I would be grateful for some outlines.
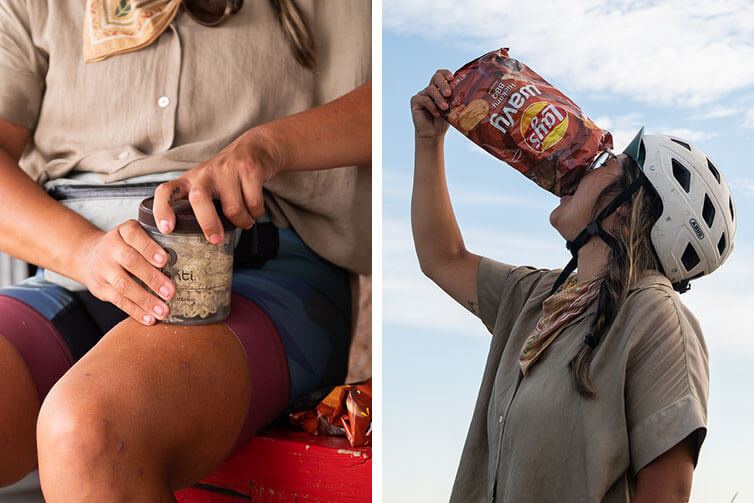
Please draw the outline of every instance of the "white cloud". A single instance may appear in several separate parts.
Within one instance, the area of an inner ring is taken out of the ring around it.
[[[465,143],[465,147],[468,151],[472,153],[477,154],[484,156],[487,156],[492,155],[486,151],[478,145],[472,141],[468,141],[466,142]]]
[[[634,137],[642,126],[649,127],[647,133],[651,134],[660,133],[679,137],[691,142],[701,142],[719,136],[719,133],[715,132],[701,131],[688,128],[673,128],[668,126],[649,124],[643,120],[641,115],[634,113],[629,114],[614,116],[607,115],[595,117],[594,122],[604,129],[609,129],[613,137],[614,149],[617,151],[622,151]]]
[[[408,222],[394,219],[383,219],[383,315],[385,322],[406,327],[414,327],[463,336],[486,336],[487,332],[480,322],[424,276],[419,269]],[[747,285],[754,284],[754,249],[748,244],[739,242],[729,260],[710,276],[693,281],[691,290],[680,297],[700,321],[711,350],[733,350],[754,356],[754,340],[751,336],[752,331],[741,327],[741,313],[747,312],[754,304],[754,294]],[[468,249],[483,256],[492,257],[513,264],[550,268],[562,268],[569,258],[561,240],[556,235],[540,230],[524,235],[479,227],[463,228],[464,239]]]
[[[704,119],[714,119],[723,118],[739,114],[740,112],[738,109],[729,107],[717,107],[712,109],[711,109],[704,114],[698,117]]]
[[[754,197],[754,179],[737,178],[734,187],[737,193],[741,193],[748,197]]]
[[[486,336],[487,332],[482,323],[421,273],[416,255],[408,222],[386,218],[383,221],[383,317],[385,322],[406,327],[413,327],[466,336]],[[540,237],[533,233],[527,236],[499,232],[484,228],[464,228],[463,232],[465,243],[470,250],[485,256],[496,257],[514,264],[528,264],[544,267],[561,267],[567,253],[564,246],[554,238]]]
[[[700,142],[719,136],[719,133],[711,132],[706,132],[688,129],[689,128],[666,128],[668,127],[660,129],[664,132],[662,133],[681,138],[691,142]]]
[[[747,128],[754,129],[754,107],[751,107],[746,113],[744,121],[743,126]]]
[[[538,191],[537,197],[516,195],[500,190],[481,189],[462,185],[453,185],[449,190],[453,205],[476,206],[483,206],[487,208],[494,206],[511,206],[517,208],[533,208],[538,209],[555,205],[555,197],[546,192]],[[413,181],[410,174],[397,172],[387,168],[383,170],[383,196],[385,200],[384,205],[387,207],[399,201],[407,206],[410,200]],[[489,153],[480,151],[486,156],[492,159]],[[506,165],[502,169],[513,169]],[[469,140],[465,142],[474,145]]]
[[[754,294],[749,287],[754,281],[754,250],[749,244],[737,243],[733,253],[725,264],[708,276],[691,282],[693,288],[687,293],[682,295],[681,299],[691,310],[700,322],[711,351],[735,350],[739,354],[743,353],[754,357],[754,332],[742,319],[742,313],[748,313],[754,305]]]
[[[553,81],[568,79],[569,91],[582,90],[598,93],[613,93],[648,103],[684,107],[716,102],[725,95],[754,85],[754,58],[754,6],[749,0],[721,0],[714,2],[699,0],[662,0],[647,2],[592,0],[577,2],[569,0],[548,0],[536,3],[536,10],[515,2],[435,0],[385,0],[383,4],[383,21],[385,27],[399,33],[417,34],[434,39],[455,42],[479,53],[499,47],[511,47],[511,55],[527,63],[540,74]]]

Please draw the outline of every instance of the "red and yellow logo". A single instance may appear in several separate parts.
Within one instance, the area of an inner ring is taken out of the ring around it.
[[[559,142],[563,137],[568,127],[568,116],[567,112],[548,102],[536,102],[529,106],[525,111],[520,123],[521,133],[528,147],[537,152],[543,152]]]

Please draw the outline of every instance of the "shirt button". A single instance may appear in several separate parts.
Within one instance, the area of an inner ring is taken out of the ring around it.
[[[128,151],[123,151],[118,155],[118,159],[121,160],[123,160],[127,158],[130,154]]]
[[[165,96],[161,97],[160,97],[158,101],[158,106],[162,108],[164,108],[168,106],[170,102],[169,98]]]
[[[502,424],[503,420],[503,416],[501,414],[498,419],[498,423],[501,424]]]

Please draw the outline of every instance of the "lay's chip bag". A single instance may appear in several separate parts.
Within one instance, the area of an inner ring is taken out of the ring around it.
[[[452,93],[446,118],[452,125],[489,153],[506,162],[545,189],[559,196],[578,180],[595,157],[606,148],[612,148],[612,136],[608,131],[598,128],[576,104],[524,64],[508,56],[508,49],[501,49],[486,54],[459,69],[450,83]]]

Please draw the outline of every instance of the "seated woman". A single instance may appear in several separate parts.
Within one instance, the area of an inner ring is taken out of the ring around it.
[[[208,475],[232,450],[281,413],[298,394],[344,380],[351,327],[350,273],[367,274],[370,266],[371,52],[371,11],[366,2],[273,0],[260,2],[211,1],[119,2],[69,0],[38,2],[8,0],[0,6],[0,244],[2,251],[79,282],[86,290],[64,288],[45,279],[45,272],[0,292],[0,439],[0,485],[10,484],[38,466],[46,501],[174,501],[173,493]],[[128,214],[111,229],[102,230],[49,196],[39,184],[67,179],[66,183],[165,182],[156,189],[155,216],[166,234],[176,225],[169,199],[187,197],[210,244],[224,236],[212,199],[219,200],[224,213],[237,228],[265,225],[264,257],[236,255],[231,316],[222,323],[191,327],[163,324],[177,286],[160,271],[169,257]],[[130,45],[123,33],[150,35]]]

